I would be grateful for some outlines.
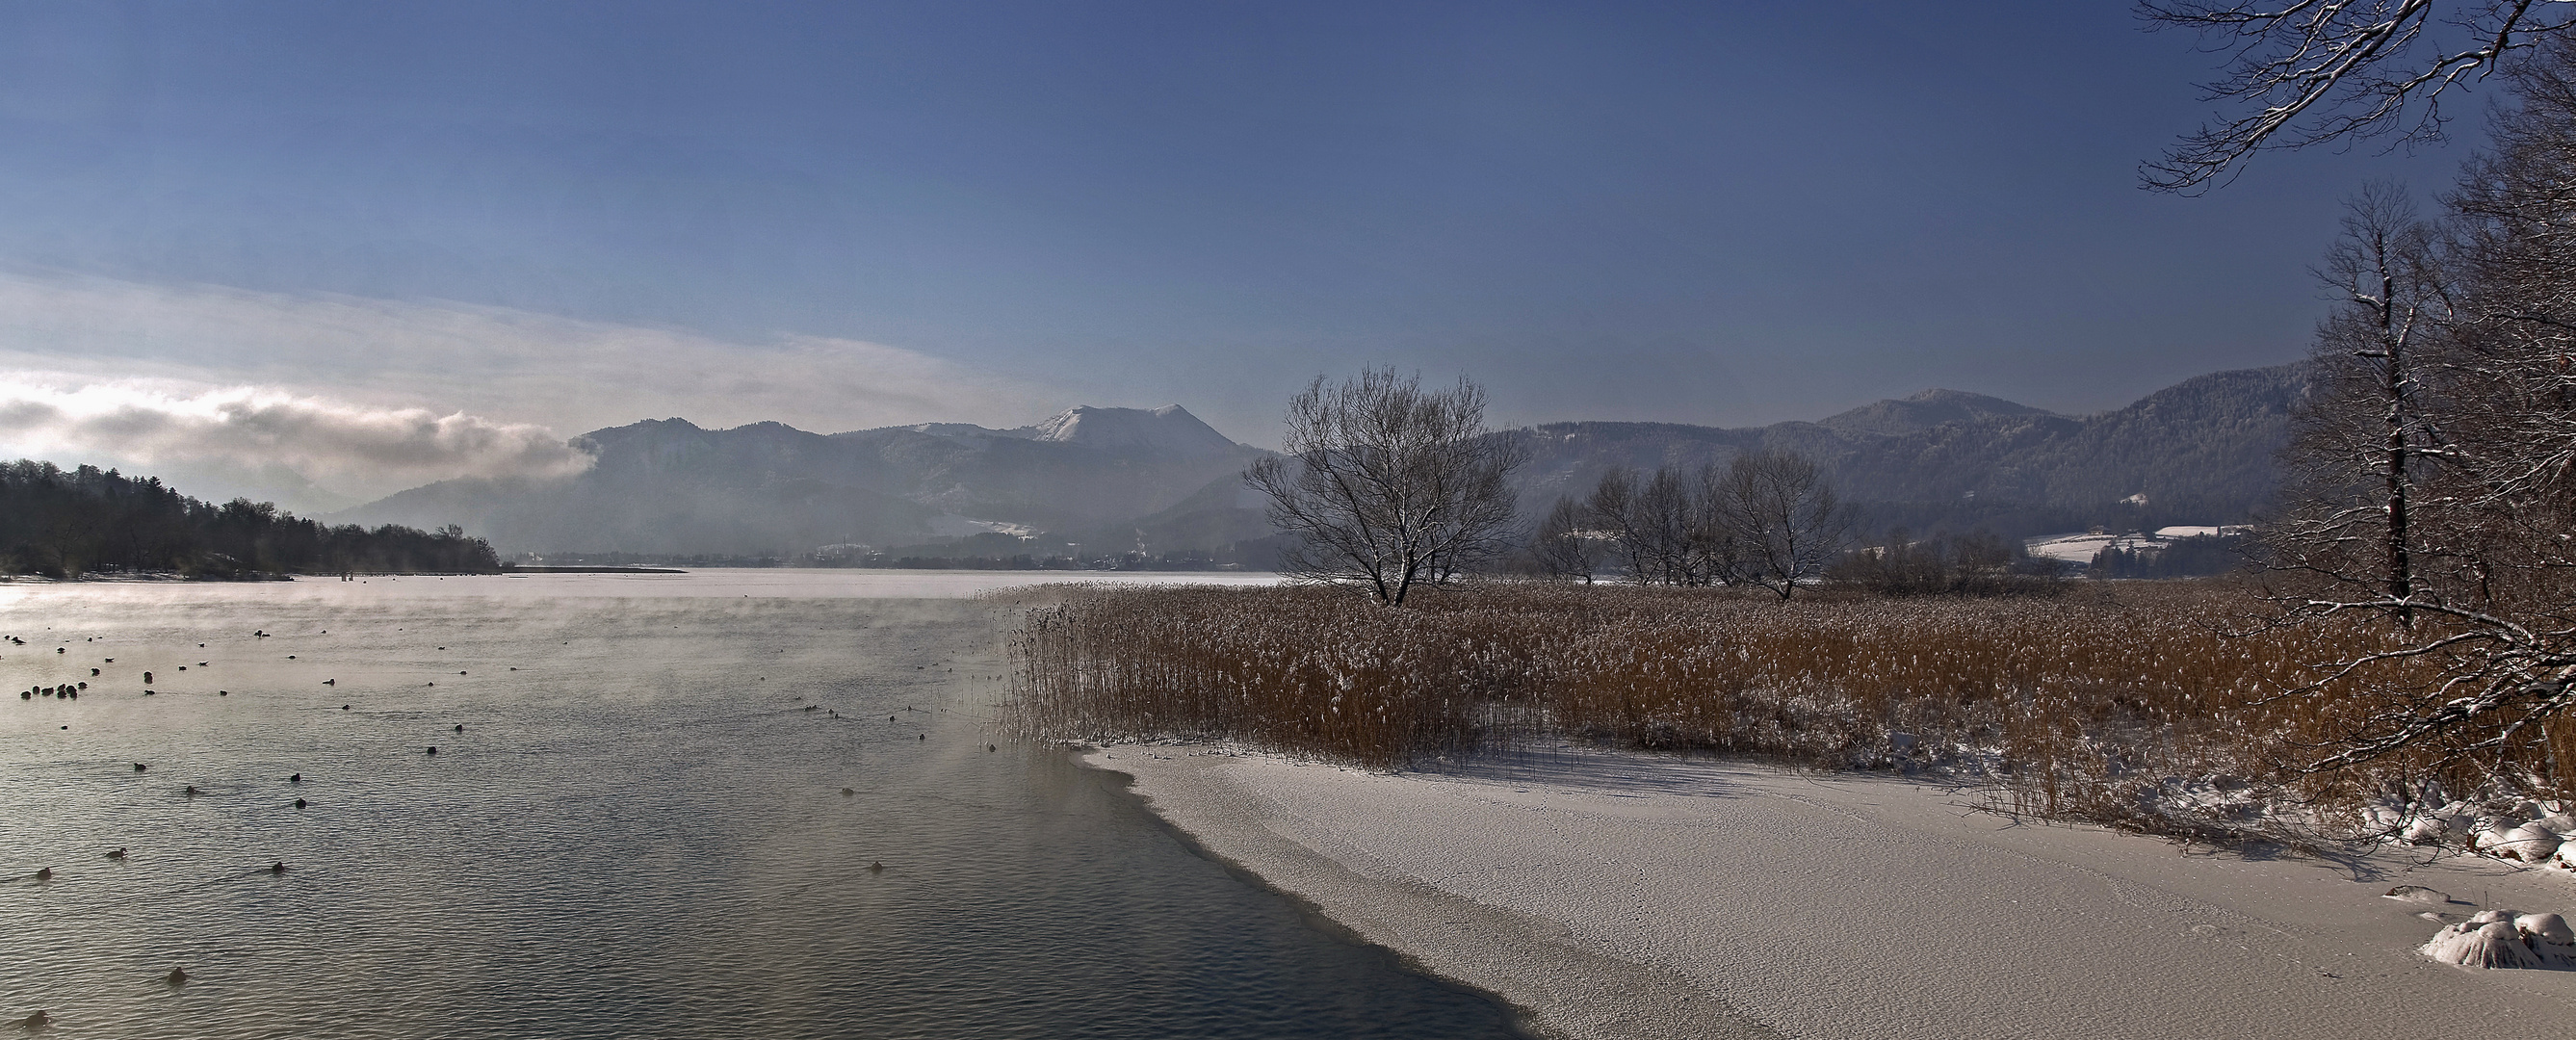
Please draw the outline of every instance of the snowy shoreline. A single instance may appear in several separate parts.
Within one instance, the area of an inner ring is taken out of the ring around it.
[[[2084,826],[2043,825],[1975,811],[1976,796],[1878,775],[1801,773],[1741,761],[1585,751],[1486,759],[1436,773],[1381,774],[1185,743],[1093,749],[1084,762],[1128,775],[1156,812],[1208,850],[1426,969],[1505,998],[1539,1034],[1578,1037],[2316,1036],[2538,1035],[2576,1023],[2576,972],[2456,969],[2415,952],[2440,927],[2494,907],[2563,912],[2576,908],[2576,885],[2564,874],[2394,847],[2351,861],[2259,859]],[[2447,892],[2447,904],[2386,898],[2400,884]]]

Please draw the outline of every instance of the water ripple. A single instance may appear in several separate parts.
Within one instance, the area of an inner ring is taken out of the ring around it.
[[[188,585],[85,599],[76,587],[0,593],[0,630],[29,640],[0,652],[0,689],[52,684],[99,666],[91,694],[0,702],[0,1018],[49,1010],[57,1037],[761,1037],[1510,1036],[1498,1006],[1309,928],[1288,904],[1187,853],[1120,792],[1057,754],[993,743],[975,722],[997,669],[984,605],[847,598],[809,601],[339,595],[302,589]]]

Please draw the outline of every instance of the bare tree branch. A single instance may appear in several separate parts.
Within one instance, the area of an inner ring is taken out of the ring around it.
[[[2407,752],[2444,764],[2472,762],[2521,782],[2576,775],[2576,744],[2550,730],[2576,703],[2576,446],[2576,279],[2576,112],[2576,33],[2540,39],[2506,75],[2519,103],[2496,110],[2488,149],[2468,163],[2439,223],[2418,219],[2396,189],[2377,185],[2351,201],[2343,235],[2318,271],[2340,304],[2320,325],[2311,357],[2313,385],[2294,422],[2282,511],[2264,531],[2285,623],[2386,625],[2341,660],[2311,662],[2311,679],[2282,697],[2342,717],[2345,737],[2307,765],[2329,770]]]
[[[2445,122],[2439,102],[2454,86],[2491,75],[2517,54],[2576,24],[2567,0],[2487,0],[2447,5],[2432,0],[2262,0],[2253,3],[2200,0],[2143,0],[2137,12],[2153,26],[2196,29],[2209,49],[2231,55],[2221,79],[2203,85],[2204,99],[2235,106],[2243,113],[2199,128],[2155,160],[2141,164],[2141,181],[2150,190],[2181,192],[2204,190],[2214,181],[2234,176],[2255,151],[2394,136],[2398,145],[2441,140]]]

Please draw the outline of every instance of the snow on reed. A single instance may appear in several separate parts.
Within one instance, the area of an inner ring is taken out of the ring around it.
[[[2322,777],[2287,769],[2387,704],[2350,682],[2322,697],[2280,696],[2321,676],[2317,666],[2375,646],[2380,634],[2362,625],[2319,624],[2223,633],[2259,607],[2242,592],[2216,583],[2122,584],[2118,592],[2045,599],[1889,599],[1819,595],[1791,602],[1706,590],[1500,583],[1435,592],[1403,610],[1374,606],[1343,590],[1321,587],[1075,589],[1030,613],[1014,640],[1014,688],[1006,724],[1023,737],[1081,740],[1212,739],[1381,767],[1538,739],[1580,738],[1636,748],[1757,753],[1825,766],[1934,771],[1995,781],[2018,810],[2073,814],[2170,833],[2241,834],[2286,801],[2330,808],[2357,830],[2374,823],[2363,807],[2430,780],[2466,791],[2494,781],[2498,762],[2437,762],[2436,749]],[[2533,747],[2518,779],[2550,787],[2569,748]]]

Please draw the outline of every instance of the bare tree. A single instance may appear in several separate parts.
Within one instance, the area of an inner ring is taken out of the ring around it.
[[[1594,582],[1600,558],[1600,539],[1593,528],[1594,519],[1583,503],[1561,495],[1550,512],[1537,526],[1530,549],[1532,558],[1542,572],[1553,579],[1579,578],[1587,584]]]
[[[2187,135],[2161,158],[2141,165],[2142,180],[2153,190],[2190,191],[2234,172],[2254,151],[2394,135],[2400,143],[2440,140],[2445,124],[2439,102],[2451,88],[2491,74],[2518,54],[2576,25],[2569,3],[2533,0],[2264,0],[2143,0],[2137,10],[2152,24],[2198,30],[2209,48],[2232,55],[2222,78],[2202,85],[2208,100],[2240,106],[2243,113]]]
[[[1659,466],[1637,495],[1635,533],[1641,540],[1641,555],[1657,579],[1668,585],[1695,585],[1704,583],[1696,569],[1701,557],[1695,540],[1700,528],[1696,521],[1697,506],[1690,485],[1670,466]]]
[[[1886,596],[1958,595],[1963,596],[2054,595],[2063,591],[2063,571],[2056,561],[2031,559],[1993,532],[1980,529],[1961,534],[1939,533],[1918,540],[1903,526],[1889,529],[1882,544],[1862,548],[1841,557],[1829,567],[1829,576]]]
[[[2436,355],[2455,315],[2447,277],[2436,254],[2435,228],[2418,217],[2403,188],[2379,182],[2348,200],[2342,235],[2316,273],[2340,304],[2320,325],[2311,354],[2313,388],[2294,421],[2293,447],[2287,454],[2289,509],[2266,531],[2274,567],[2304,571],[2348,592],[2384,600],[2400,625],[2411,624],[2417,582],[2419,487],[2437,460],[2455,453],[2435,412],[2441,402],[2429,378],[2440,370]]]
[[[1621,465],[1606,471],[1586,501],[1586,512],[1608,537],[1613,550],[1633,581],[1641,585],[1650,584],[1655,578],[1648,523],[1642,511],[1635,471]]]
[[[2432,745],[2445,760],[2490,755],[2521,770],[2576,776],[2576,743],[2549,729],[2576,707],[2576,280],[2576,243],[2576,31],[2576,4],[2530,0],[2269,0],[2146,0],[2140,13],[2157,24],[2195,28],[2234,61],[2208,94],[2246,111],[2188,137],[2141,173],[2149,188],[2193,191],[2234,172],[2254,151],[2394,135],[2397,144],[2440,139],[2445,121],[2439,102],[2453,88],[2501,74],[2514,103],[2494,108],[2487,150],[2469,162],[2437,229],[2378,198],[2360,199],[2323,271],[2344,305],[2318,331],[2316,398],[2303,413],[2289,459],[2291,508],[2266,539],[2292,580],[2283,591],[2291,619],[2363,616],[2387,619],[2396,637],[2388,648],[2334,663],[2308,693],[2356,686],[2373,701],[2365,719],[2318,769]]]
[[[1741,570],[1745,578],[1789,599],[1800,581],[1818,577],[1839,554],[1854,519],[1824,480],[1815,462],[1800,455],[1766,449],[1740,453],[1730,464],[1718,486],[1717,513],[1741,554]]]
[[[1711,462],[1703,464],[1697,475],[1697,492],[1691,524],[1691,542],[1697,570],[1703,577],[1702,583],[1732,586],[1743,584],[1749,577],[1746,545],[1736,526],[1730,522],[1727,508],[1727,468]]]
[[[1264,457],[1245,472],[1246,484],[1268,495],[1271,523],[1299,538],[1283,555],[1283,571],[1305,579],[1364,581],[1380,601],[1400,607],[1417,584],[1443,582],[1498,557],[1510,540],[1515,496],[1507,478],[1527,456],[1524,444],[1486,429],[1484,391],[1463,378],[1449,391],[1425,391],[1416,377],[1373,368],[1337,383],[1320,376],[1288,406],[1285,456]]]
[[[1607,472],[1581,507],[1585,519],[1631,579],[1641,585],[1657,584],[1691,586],[1739,581],[1734,531],[1718,514],[1719,469],[1704,465],[1695,480],[1676,467],[1662,466],[1641,482],[1634,471],[1620,466]]]
[[[2364,723],[2316,766],[2346,765],[2409,748],[2430,747],[2446,758],[2490,755],[2526,770],[2545,762],[2561,776],[2576,768],[2576,755],[2547,729],[2576,703],[2576,412],[2576,293],[2565,276],[2576,256],[2565,229],[2576,223],[2576,38],[2552,38],[2511,75],[2521,104],[2498,112],[2490,151],[2469,163],[2441,228],[2427,228],[2379,191],[2358,199],[2324,270],[2346,302],[2318,331],[2316,399],[2302,411],[2290,456],[2292,506],[2267,537],[2278,559],[2297,579],[2284,588],[2293,619],[2361,616],[2388,619],[2397,637],[2384,648],[2334,664],[2311,692],[2336,684],[2372,699]]]

